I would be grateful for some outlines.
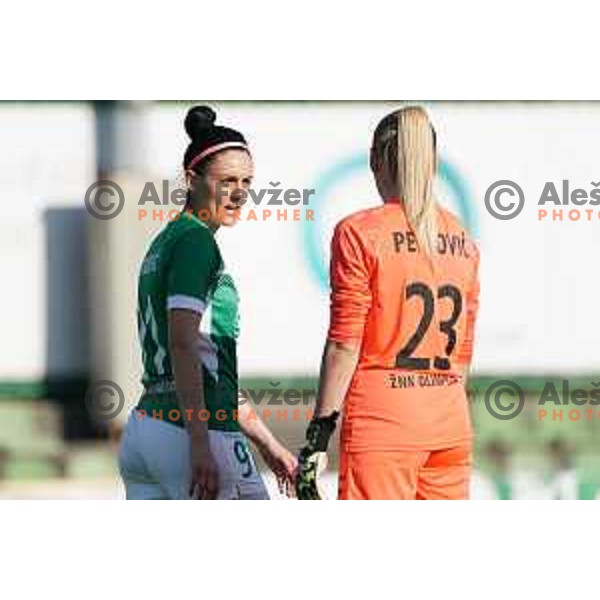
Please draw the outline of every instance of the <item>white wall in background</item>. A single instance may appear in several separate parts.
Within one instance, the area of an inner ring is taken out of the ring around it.
[[[449,173],[438,186],[445,203],[460,213],[460,197],[467,198],[469,215],[481,245],[481,308],[475,366],[480,373],[561,373],[597,371],[600,323],[595,313],[600,285],[595,272],[600,222],[536,222],[536,202],[545,182],[569,179],[573,186],[590,190],[590,181],[600,181],[596,148],[600,137],[600,104],[436,104],[429,106],[437,127],[442,159]],[[371,132],[378,121],[394,104],[323,104],[257,105],[233,103],[216,105],[220,121],[244,131],[252,147],[256,164],[256,187],[269,187],[272,181],[286,188],[317,188],[317,196],[310,204],[318,219],[312,237],[304,222],[247,222],[218,234],[229,267],[237,279],[242,299],[241,370],[243,374],[286,375],[316,372],[328,322],[328,294],[317,272],[327,263],[329,241],[334,222],[357,208],[378,202],[366,165]],[[94,119],[91,104],[0,104],[0,267],[4,289],[0,299],[0,329],[4,346],[0,352],[0,379],[45,376],[49,364],[56,374],[82,369],[90,360],[81,350],[81,328],[64,332],[64,344],[56,344],[52,359],[46,356],[48,327],[45,211],[52,208],[83,208],[83,194],[95,177]],[[161,104],[147,107],[145,157],[154,179],[175,179],[187,140],[181,124],[188,105]],[[522,214],[512,221],[495,221],[482,204],[488,185],[503,178],[518,181],[528,200]],[[134,320],[136,268],[146,245],[148,224],[132,223],[126,264],[114,263],[131,284],[114,292],[122,298],[120,322]],[[80,271],[64,294],[68,307],[75,307],[85,288]],[[138,354],[137,340],[129,339],[122,351]],[[77,256],[65,255],[65,270],[71,262]],[[77,244],[67,232],[69,248]]]

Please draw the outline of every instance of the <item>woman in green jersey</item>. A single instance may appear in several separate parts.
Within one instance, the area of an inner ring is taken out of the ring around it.
[[[263,422],[256,418],[247,404],[238,404],[238,378],[236,349],[238,333],[238,296],[232,277],[226,272],[215,236],[219,226],[232,226],[238,218],[244,190],[249,188],[253,174],[253,162],[243,134],[215,124],[215,111],[204,106],[191,108],[185,119],[185,128],[191,139],[183,160],[188,188],[187,204],[179,219],[167,224],[153,241],[142,263],[138,291],[138,329],[142,349],[144,392],[124,431],[119,460],[119,464],[128,499],[180,499],[189,498],[268,499],[268,494],[247,445],[246,437],[252,440],[277,478],[281,489],[292,481],[297,464],[293,455],[278,442]]]

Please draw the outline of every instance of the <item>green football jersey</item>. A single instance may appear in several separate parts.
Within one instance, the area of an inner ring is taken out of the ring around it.
[[[213,233],[205,223],[190,213],[184,213],[179,220],[171,221],[153,241],[142,263],[139,280],[137,317],[139,337],[142,349],[144,393],[138,407],[152,416],[183,426],[186,418],[198,418],[197,412],[192,416],[179,410],[168,346],[168,311],[172,309],[189,309],[202,315],[198,340],[198,351],[202,366],[206,409],[201,418],[208,421],[208,428],[231,431],[240,429],[235,414],[238,404],[237,339],[239,332],[238,294],[231,276],[224,271],[224,264]]]

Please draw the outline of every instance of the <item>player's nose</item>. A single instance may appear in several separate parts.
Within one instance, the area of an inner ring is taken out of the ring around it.
[[[241,206],[245,203],[247,199],[247,195],[244,189],[239,186],[231,192],[230,198],[231,202],[237,206]]]

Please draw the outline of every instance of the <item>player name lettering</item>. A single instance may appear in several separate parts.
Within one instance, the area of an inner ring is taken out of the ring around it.
[[[449,255],[455,257],[466,258],[470,257],[464,232],[460,234],[439,233],[437,237],[436,249],[439,255]],[[406,252],[413,253],[418,252],[418,242],[415,233],[407,229],[407,231],[397,231],[392,233],[394,248],[395,252],[400,253]]]

